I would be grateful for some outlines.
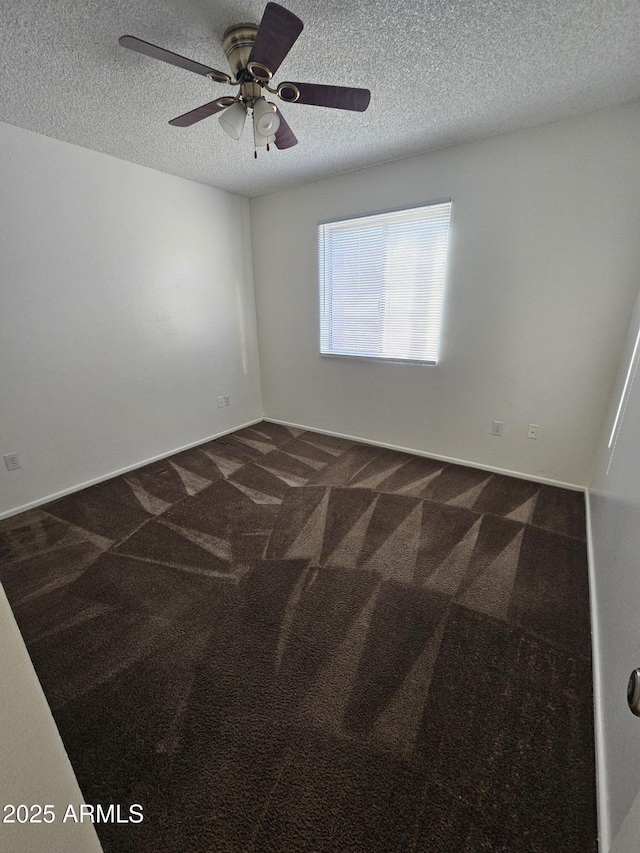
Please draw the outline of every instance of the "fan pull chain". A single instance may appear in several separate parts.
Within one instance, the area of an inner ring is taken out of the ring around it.
[[[257,159],[257,151],[258,150],[254,149],[254,159]]]

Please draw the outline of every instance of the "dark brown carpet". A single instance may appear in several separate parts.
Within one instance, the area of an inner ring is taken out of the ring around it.
[[[1,578],[88,803],[143,804],[144,824],[97,826],[106,853],[290,853],[482,853],[595,853],[596,840],[589,613],[583,495],[265,422],[0,523]]]

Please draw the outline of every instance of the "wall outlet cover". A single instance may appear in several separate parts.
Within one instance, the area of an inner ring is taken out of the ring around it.
[[[19,461],[18,454],[7,454],[3,456],[7,470],[11,471],[21,468],[20,462]]]

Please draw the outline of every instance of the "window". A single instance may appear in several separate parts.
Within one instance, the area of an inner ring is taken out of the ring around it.
[[[321,334],[321,354],[419,362],[436,364],[438,356],[451,202],[447,200],[420,207],[320,224],[318,232]]]

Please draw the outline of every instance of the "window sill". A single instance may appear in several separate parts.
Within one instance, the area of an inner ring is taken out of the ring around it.
[[[320,353],[320,358],[343,359],[380,363],[432,366],[438,365],[436,361],[428,360],[399,358],[371,356],[364,356],[352,354],[330,353]]]

